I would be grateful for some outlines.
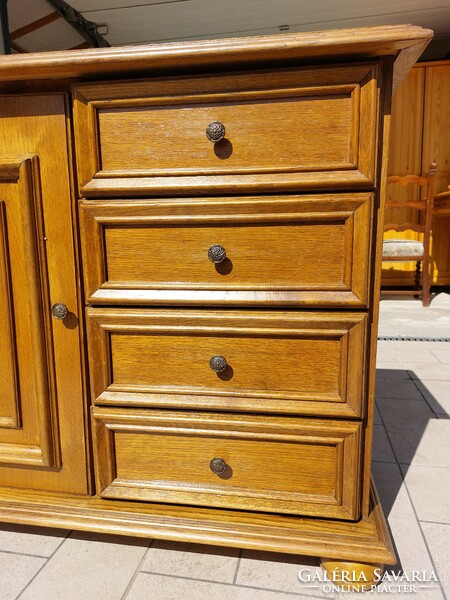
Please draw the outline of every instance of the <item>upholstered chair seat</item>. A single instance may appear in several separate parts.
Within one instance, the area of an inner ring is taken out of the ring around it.
[[[414,240],[398,239],[389,239],[383,241],[383,259],[406,257],[415,257],[419,258],[423,256],[424,252],[424,246],[422,242]]]

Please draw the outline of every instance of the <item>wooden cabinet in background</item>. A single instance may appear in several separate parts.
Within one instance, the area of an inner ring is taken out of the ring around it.
[[[437,165],[436,192],[446,191],[450,183],[450,61],[419,63],[415,65],[396,91],[393,100],[391,124],[391,137],[388,167],[388,174],[404,175],[409,174],[427,175],[431,162],[435,161]],[[450,285],[450,216],[439,215],[437,210],[433,220],[431,282],[435,285]],[[414,283],[415,263],[388,263],[384,262],[383,266],[382,285],[410,285]],[[408,208],[400,210],[386,211],[386,222],[406,222],[419,223],[421,218],[418,210]],[[395,190],[397,200],[408,197],[414,200],[420,198],[420,189],[411,192],[410,186],[405,190]],[[405,232],[402,236],[408,239],[420,239],[420,234]],[[393,233],[389,236],[401,237],[403,234]],[[388,186],[388,200],[391,192]]]

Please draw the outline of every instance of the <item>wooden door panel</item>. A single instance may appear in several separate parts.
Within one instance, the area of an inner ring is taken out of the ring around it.
[[[20,425],[18,386],[16,366],[17,362],[17,356],[14,332],[14,327],[12,307],[9,248],[8,247],[6,212],[6,204],[3,199],[0,203],[0,328],[0,355],[2,363],[2,376],[0,380],[0,429],[7,428],[16,428]]]
[[[0,139],[4,150],[0,157],[0,357],[2,361],[2,377],[0,381],[0,485],[14,488],[85,493],[89,490],[85,441],[85,403],[82,382],[82,364],[78,310],[79,303],[73,232],[66,99],[64,95],[52,93],[0,97]],[[68,306],[69,316],[63,321],[52,320],[50,309],[55,302],[62,302]]]
[[[34,464],[42,466],[53,466],[59,462],[55,444],[55,424],[52,418],[52,393],[54,382],[51,378],[53,370],[50,366],[52,359],[52,350],[45,335],[46,327],[42,289],[46,293],[47,282],[46,274],[42,267],[45,263],[42,246],[43,238],[42,210],[38,185],[36,159],[19,157],[15,160],[0,161],[0,200],[1,228],[3,257],[0,261],[2,269],[2,307],[5,311],[1,318],[2,332],[1,361],[8,366],[7,378],[1,380],[0,389],[3,404],[7,403],[11,407],[10,419],[15,425],[0,432],[0,463],[25,464]]]

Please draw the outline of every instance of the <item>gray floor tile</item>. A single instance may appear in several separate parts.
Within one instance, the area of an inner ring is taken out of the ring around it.
[[[447,364],[443,364],[425,365],[421,363],[413,363],[406,365],[408,369],[410,375],[412,379],[419,379],[423,381],[428,380],[433,380],[450,381],[450,366]]]
[[[381,425],[383,424],[381,418],[381,416],[377,405],[375,402],[374,409],[374,425]]]
[[[376,375],[377,379],[404,379],[411,380],[410,376],[406,368],[403,367],[400,363],[386,362],[377,362],[376,371]]]
[[[412,400],[422,399],[422,397],[414,382],[409,379],[389,378],[391,379],[377,379],[376,384],[376,391],[375,393],[377,398],[394,398]]]
[[[239,550],[232,548],[224,548],[213,546],[206,546],[198,544],[180,543],[161,541],[156,541],[148,552],[140,570],[165,575],[172,575],[202,579],[225,583],[232,583],[234,578],[238,562]]]
[[[425,398],[433,411],[437,414],[442,415],[450,415],[450,381],[443,381],[425,380],[427,381],[416,380],[415,382],[422,394]]]
[[[440,362],[431,350],[432,349],[421,347],[410,348],[406,347],[400,347],[396,349],[396,353],[399,361],[403,364],[413,363],[430,364],[438,364]]]
[[[64,530],[35,527],[30,526],[0,523],[0,551],[6,551],[39,556],[48,557],[57,549],[63,538],[67,536],[68,532]]]
[[[450,468],[430,467],[415,465],[401,466],[407,487],[418,516],[419,520],[441,522],[450,524]]]
[[[437,571],[437,576],[447,596],[450,598],[450,580],[449,557],[450,529],[450,524],[446,525],[430,523],[422,523],[422,528]]]
[[[318,559],[301,556],[252,551],[243,551],[236,582],[237,584],[286,592],[306,594],[317,597],[325,597],[332,598],[333,594],[323,594],[321,585],[316,582],[310,583],[299,580],[299,573],[300,569],[306,569],[311,573],[322,572]]]
[[[75,598],[103,600],[120,600],[126,588],[137,568],[148,546],[148,540],[82,533],[77,533],[67,539],[21,596],[19,600],[74,600]]]
[[[0,596],[1,600],[14,600],[21,591],[29,582],[46,561],[47,559],[24,555],[11,554],[0,551]]]
[[[446,364],[450,364],[450,343],[448,343],[446,348],[437,348],[435,349],[431,348],[431,350],[436,357],[439,361],[440,362]]]
[[[385,347],[381,346],[377,346],[377,363],[382,362],[394,364],[399,364],[399,360],[397,356],[397,348],[394,346]]]
[[[376,401],[396,458],[401,463],[444,467],[449,466],[450,440],[450,421],[437,419],[424,400],[394,400],[381,398]]]
[[[291,600],[296,597],[301,598],[309,597],[304,594],[297,596],[277,591],[270,591],[246,587],[236,586],[197,580],[141,573],[136,579],[125,600],[148,600],[154,598],[158,598],[162,600],[247,600]]]
[[[450,336],[450,314],[448,300],[450,295],[441,293],[432,298],[430,307],[424,308],[420,300],[406,298],[382,300],[380,304],[380,312],[379,335],[392,336],[404,335],[407,336],[420,336],[435,337]]]
[[[368,599],[377,598],[395,598],[403,600],[445,600],[445,599],[437,583],[433,582],[425,584],[414,584],[414,590],[409,592],[405,592],[404,589],[412,590],[409,583],[405,582],[404,584],[386,581],[384,584],[380,583],[377,589],[379,591],[369,591],[364,593],[363,597]],[[355,600],[355,593],[338,593],[338,600]],[[433,589],[423,588],[421,585],[432,585]],[[403,585],[409,586],[406,589]]]
[[[382,507],[390,527],[394,544],[399,558],[400,564],[404,571],[410,572],[414,570],[432,570],[432,565],[424,539],[405,485],[402,480],[401,471],[397,465],[391,464],[373,463],[373,474]],[[388,570],[397,569],[389,566]]]
[[[372,460],[376,461],[387,462],[397,462],[391,448],[385,429],[383,425],[375,425],[373,433],[373,443]]]

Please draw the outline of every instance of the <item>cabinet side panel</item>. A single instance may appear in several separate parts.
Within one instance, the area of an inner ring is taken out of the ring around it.
[[[381,275],[383,230],[386,195],[386,183],[389,143],[392,96],[392,58],[388,57],[382,61],[383,65],[379,90],[379,131],[377,155],[377,179],[379,183],[375,199],[375,216],[372,237],[374,241],[372,245],[372,266],[374,275],[371,282],[372,287],[370,293],[372,299],[371,308],[369,312],[369,330],[367,352],[367,412],[364,424],[364,452],[362,486],[362,516],[367,517],[369,513],[370,502],[371,468],[373,428],[373,417],[375,397],[375,383],[377,344]]]

